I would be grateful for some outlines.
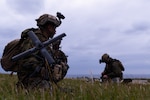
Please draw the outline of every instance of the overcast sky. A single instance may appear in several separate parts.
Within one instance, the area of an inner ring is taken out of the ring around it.
[[[125,68],[124,74],[150,74],[150,44],[150,11],[150,0],[1,0],[0,5],[0,56],[2,56],[3,50],[6,44],[10,41],[19,38],[22,31],[27,28],[36,27],[35,19],[41,15],[46,13],[56,15],[56,12],[61,12],[66,17],[60,27],[57,28],[57,32],[56,36],[62,33],[66,33],[67,35],[63,40],[61,45],[63,50],[68,56],[69,64],[70,68],[69,69],[68,74],[98,74],[102,72],[104,68],[105,64],[99,64],[99,60],[104,53],[108,53],[112,57],[121,60]],[[5,72],[1,68],[0,72]]]

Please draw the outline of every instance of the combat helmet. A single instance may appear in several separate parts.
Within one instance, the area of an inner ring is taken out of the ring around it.
[[[57,27],[62,23],[54,16],[49,14],[44,14],[42,15],[37,19],[36,18],[37,24],[37,26],[43,26],[48,23],[52,23],[53,24]]]
[[[61,23],[61,19],[65,19],[65,16],[59,12],[56,13],[57,16],[56,17],[52,15],[48,14],[45,14],[41,15],[37,20],[36,18],[37,24],[37,26],[41,26],[40,27],[45,25],[45,24],[49,22],[49,23],[53,23],[57,28]],[[57,20],[57,18],[58,18],[58,19]]]
[[[103,54],[99,62],[102,63],[102,62],[106,62],[108,60],[109,56],[106,52],[105,54]]]

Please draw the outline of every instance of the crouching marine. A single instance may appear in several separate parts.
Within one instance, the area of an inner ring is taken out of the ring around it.
[[[63,33],[55,37],[54,36],[56,31],[55,30],[61,23],[61,19],[65,18],[61,13],[57,13],[57,17],[48,14],[44,14],[37,19],[36,18],[38,28],[31,28],[24,30],[21,34],[21,38],[17,40],[15,40],[9,43],[4,49],[3,55],[1,61],[2,68],[6,71],[9,71],[16,72],[18,77],[17,87],[20,88],[24,88],[28,90],[41,89],[49,89],[51,88],[53,83],[56,84],[65,77],[69,68],[68,64],[67,63],[67,57],[64,52],[60,49],[60,44],[62,40],[62,38],[67,34]]]

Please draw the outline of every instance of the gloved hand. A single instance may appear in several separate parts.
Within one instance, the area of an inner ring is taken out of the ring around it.
[[[109,77],[107,75],[103,75],[103,78],[107,79]]]

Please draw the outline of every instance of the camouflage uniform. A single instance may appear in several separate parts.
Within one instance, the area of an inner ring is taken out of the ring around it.
[[[46,59],[41,55],[39,51],[35,52],[28,56],[23,58],[18,61],[18,69],[17,73],[18,79],[19,80],[17,84],[18,87],[22,86],[26,89],[34,89],[39,88],[46,89],[51,88],[51,86],[50,82],[53,83],[53,82],[56,83],[61,80],[62,80],[66,74],[69,67],[67,64],[67,60],[61,59],[58,63],[58,57],[55,56],[64,56],[59,58],[63,58],[67,59],[64,53],[62,52],[57,54],[56,52],[60,51],[62,50],[53,50],[53,47],[51,43],[50,45],[46,47],[46,48],[50,54],[51,53],[55,61],[55,63],[49,65]],[[28,37],[27,32],[29,31],[33,31],[37,36],[42,43],[50,38],[52,38],[55,33],[55,30],[61,23],[60,17],[65,17],[60,13],[56,14],[58,15],[59,20],[54,16],[48,14],[44,14],[37,19],[36,18],[37,23],[37,27],[38,26],[40,27],[35,29],[33,28],[24,30],[21,35],[21,40],[23,41],[20,47],[21,48],[21,52],[23,52],[29,49],[34,47],[34,46],[30,38]],[[65,75],[64,74],[65,72]]]
[[[113,59],[110,57],[108,56],[110,55],[104,54],[102,57],[101,61],[99,62],[105,62],[106,64],[104,71],[102,72],[102,78],[101,76],[102,80],[104,77],[103,76],[106,75],[107,75],[108,79],[112,79],[118,77],[119,77],[121,81],[123,79],[123,75],[122,71],[124,71],[124,68],[122,64],[119,60],[115,59]]]
[[[53,49],[52,50],[52,54],[55,56],[53,56],[55,61],[56,61],[57,64],[56,65],[52,70],[53,70],[53,76],[56,76],[52,78],[54,79],[53,80],[56,82],[57,82],[63,79],[66,74],[68,69],[69,69],[69,67],[67,63],[68,61],[67,62],[67,57],[63,51],[61,50],[60,49],[60,45],[61,41],[60,40],[55,42],[52,44]]]
[[[25,88],[30,88],[39,87],[41,87],[37,85],[42,85],[43,80],[45,84],[45,82],[47,82],[45,87],[47,88],[49,83],[48,80],[49,82],[49,74],[45,66],[45,59],[40,55],[39,51],[34,53],[33,54],[28,56],[24,58],[19,60],[18,64],[19,66],[17,74],[18,75],[19,83],[22,83]],[[21,47],[21,52],[23,52],[31,48],[33,48],[33,44],[30,38],[28,37],[26,33],[31,30],[33,30],[36,35],[37,35],[40,40],[41,41],[43,42],[47,40],[47,37],[44,36],[40,30],[41,29],[28,29],[22,32],[22,34],[23,44],[22,42],[20,49]],[[51,49],[50,46],[49,48],[48,46],[47,48],[50,53]],[[46,74],[47,75],[42,75],[42,73]]]

